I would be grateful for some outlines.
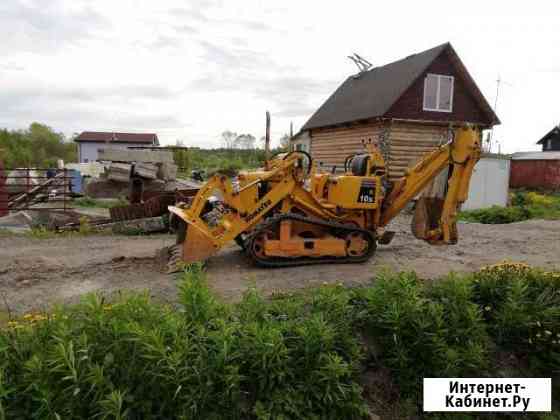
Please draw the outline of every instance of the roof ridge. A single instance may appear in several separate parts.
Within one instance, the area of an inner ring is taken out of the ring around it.
[[[451,42],[446,42],[444,43],[439,45],[435,47],[430,48],[426,50],[411,54],[405,57],[388,63],[380,66],[374,67],[368,70],[367,72],[370,72],[376,69],[384,68],[385,67],[398,63],[405,61],[416,56],[424,54],[440,48],[442,49],[442,52],[446,47],[451,46]]]

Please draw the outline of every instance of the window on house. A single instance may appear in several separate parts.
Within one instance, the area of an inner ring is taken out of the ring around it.
[[[424,86],[423,110],[429,111],[452,112],[453,92],[454,79],[452,76],[432,74],[428,74],[425,79]]]
[[[547,145],[545,150],[552,150],[552,140],[550,139],[547,140]]]

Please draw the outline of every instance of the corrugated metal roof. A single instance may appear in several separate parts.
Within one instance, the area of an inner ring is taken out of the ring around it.
[[[560,152],[550,151],[544,152],[517,152],[512,155],[512,160],[560,160]]]
[[[466,70],[449,42],[420,53],[414,54],[403,59],[383,66],[374,68],[366,72],[348,77],[339,87],[311,117],[301,129],[305,130],[383,116],[390,108],[444,50],[448,50],[454,59],[454,63],[459,67],[477,100],[488,114],[493,122],[499,125],[499,120]]]
[[[77,142],[103,142],[126,143],[160,144],[159,143],[156,133],[130,133],[108,132],[100,132],[84,131],[74,140]]]

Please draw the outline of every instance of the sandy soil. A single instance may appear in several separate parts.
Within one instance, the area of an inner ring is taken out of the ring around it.
[[[276,269],[262,269],[253,267],[236,246],[232,245],[209,260],[208,269],[210,286],[226,300],[237,300],[248,286],[255,285],[266,294],[307,287],[324,283],[341,282],[350,286],[367,283],[381,270],[414,270],[421,276],[427,278],[438,277],[451,271],[464,272],[473,271],[484,265],[505,260],[521,261],[550,269],[560,269],[560,221],[544,221],[534,220],[508,225],[461,224],[459,229],[461,237],[459,245],[434,247],[416,239],[409,233],[408,218],[401,217],[391,227],[398,232],[390,246],[379,246],[375,256],[368,263],[352,265],[323,265]],[[173,243],[174,238],[167,235],[144,237],[117,236],[62,237],[51,239],[32,239],[25,237],[0,237],[0,311],[5,311],[6,303],[12,312],[19,313],[35,309],[42,309],[55,302],[76,302],[83,293],[97,291],[111,293],[126,289],[138,290],[149,289],[151,294],[165,301],[173,302],[176,295],[176,277],[158,272],[154,256],[157,249]]]

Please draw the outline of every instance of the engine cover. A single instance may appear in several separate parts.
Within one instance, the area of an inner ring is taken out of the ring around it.
[[[374,209],[378,207],[378,203],[380,196],[380,189],[381,183],[379,177],[365,177],[346,175],[342,175],[328,181],[328,202],[339,207],[347,209]]]

